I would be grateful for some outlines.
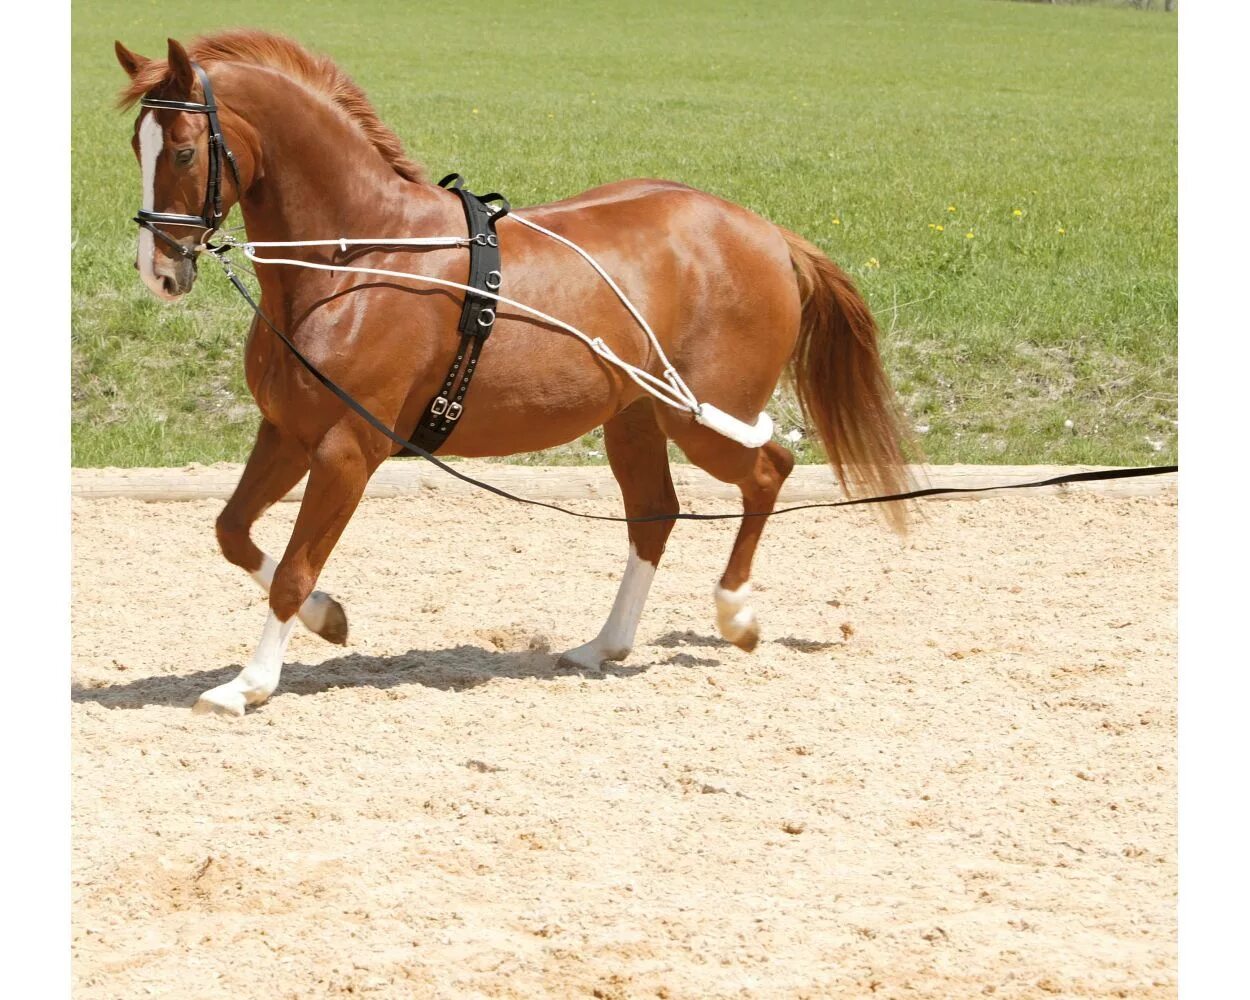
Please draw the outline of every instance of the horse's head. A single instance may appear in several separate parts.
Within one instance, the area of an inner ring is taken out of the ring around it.
[[[136,265],[145,284],[161,299],[174,302],[190,290],[195,280],[197,254],[222,222],[239,195],[238,172],[230,149],[223,137],[211,84],[204,70],[192,62],[182,45],[170,38],[166,62],[139,57],[117,41],[115,49],[118,60],[132,81],[122,96],[123,103],[141,102],[131,141],[142,176],[142,207],[136,219],[140,226]]]

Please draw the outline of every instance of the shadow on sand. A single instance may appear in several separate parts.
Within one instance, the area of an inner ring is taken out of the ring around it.
[[[413,650],[389,657],[352,653],[311,665],[295,662],[284,665],[281,685],[274,698],[314,694],[336,688],[372,687],[379,690],[415,685],[446,691],[464,691],[495,680],[533,678],[544,680],[580,676],[592,681],[612,677],[630,678],[657,666],[702,667],[719,665],[720,661],[680,653],[647,659],[642,649],[636,664],[604,663],[595,671],[560,664],[557,656],[543,649],[512,651],[491,650],[467,644],[447,649]],[[128,682],[100,686],[72,685],[71,695],[73,702],[98,704],[109,709],[136,709],[148,706],[191,707],[202,692],[232,679],[242,667],[242,663],[188,673],[139,678]],[[682,645],[676,641],[660,645]]]

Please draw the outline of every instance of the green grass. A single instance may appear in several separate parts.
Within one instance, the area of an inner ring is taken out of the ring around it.
[[[249,315],[218,274],[207,271],[184,306],[166,307],[149,297],[132,268],[140,177],[128,143],[132,118],[111,108],[123,75],[111,52],[114,37],[146,55],[164,55],[164,39],[244,24],[282,31],[335,58],[366,89],[380,113],[435,176],[458,170],[479,190],[502,190],[518,205],[547,201],[623,176],[664,176],[716,193],[807,235],[856,277],[882,325],[886,363],[931,461],[1142,464],[1176,460],[1177,298],[1176,19],[1127,9],[956,0],[786,3],[509,3],[472,16],[485,35],[470,54],[463,23],[446,6],[317,2],[192,5],[108,1],[75,5],[73,23],[73,463],[80,465],[165,465],[245,458],[258,419],[242,379],[242,348]],[[538,457],[538,461],[602,461],[596,435]],[[783,432],[798,426],[793,404],[783,398],[773,411]],[[804,439],[801,458],[820,457]]]

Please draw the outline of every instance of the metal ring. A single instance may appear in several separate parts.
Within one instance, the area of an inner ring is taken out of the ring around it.
[[[501,284],[501,273],[497,270],[491,270],[485,278],[485,283],[488,288],[494,290],[499,288]]]
[[[497,236],[493,234],[489,234],[486,238],[486,244],[492,247],[496,247],[499,245]]]
[[[476,234],[473,238],[473,242],[480,246],[484,246],[488,245],[486,234]]]
[[[477,321],[480,327],[488,327],[492,326],[495,319],[495,313],[493,309],[486,307],[479,312]]]

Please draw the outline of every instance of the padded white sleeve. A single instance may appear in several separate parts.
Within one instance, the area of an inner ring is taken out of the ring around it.
[[[773,432],[773,421],[766,412],[761,413],[753,427],[708,403],[702,403],[696,421],[716,431],[726,437],[746,447],[760,447],[771,439]]]

